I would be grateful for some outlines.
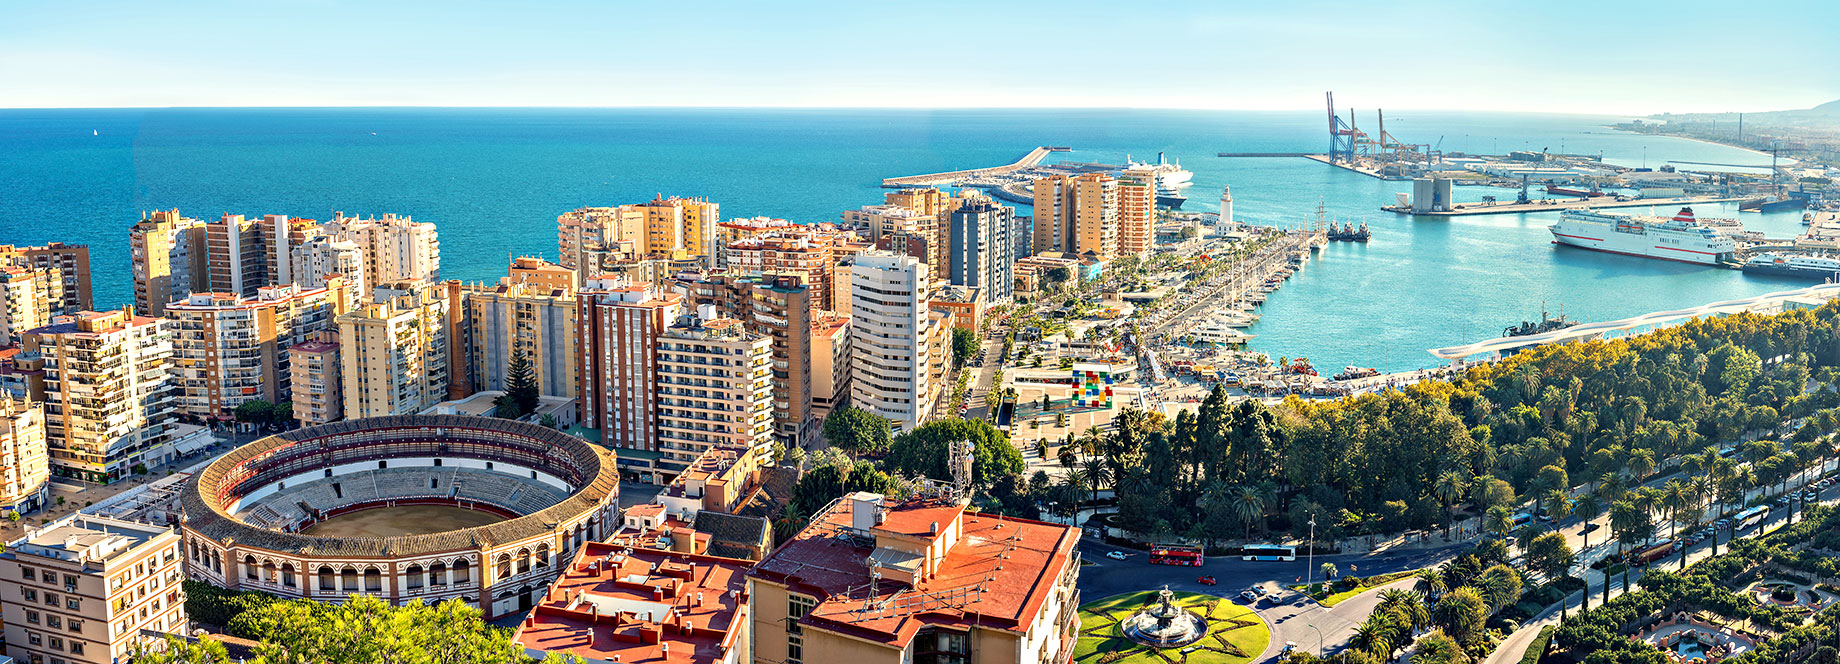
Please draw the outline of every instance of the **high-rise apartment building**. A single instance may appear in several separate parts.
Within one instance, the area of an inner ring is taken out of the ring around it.
[[[289,348],[334,325],[339,303],[333,292],[325,288],[301,289],[291,285],[261,287],[253,298],[228,293],[194,292],[184,300],[168,303],[165,309],[173,339],[172,369],[180,413],[201,418],[232,419],[237,406],[258,399],[280,404],[291,400]]]
[[[309,237],[289,247],[288,273],[292,276],[291,283],[306,288],[324,287],[330,280],[341,278],[347,280],[358,293],[368,293],[372,282],[365,281],[368,277],[364,249],[352,240],[322,234]]]
[[[131,264],[134,281],[136,310],[144,315],[161,316],[166,303],[184,298],[193,291],[208,289],[207,275],[206,222],[183,216],[176,209],[143,213],[142,219],[130,229]]]
[[[759,217],[734,219],[716,224],[715,256],[714,267],[728,266],[727,247],[738,241],[761,236],[779,230],[794,229],[802,225],[789,220],[766,217]]]
[[[1035,180],[1034,186],[1034,225],[1032,249],[1035,253],[1056,252],[1083,254],[1090,252],[1101,260],[1108,260],[1117,255],[1119,247],[1119,182],[1115,179],[1102,173],[1088,173],[1077,176],[1057,176]]]
[[[0,512],[19,513],[37,510],[45,505],[49,497],[49,465],[43,404],[26,399],[0,394]]]
[[[70,314],[88,310],[93,307],[89,253],[88,245],[68,245],[58,241],[41,246],[26,246],[0,245],[0,265],[23,265],[36,268],[53,268],[58,269],[63,280],[62,294],[64,299],[58,313]]]
[[[1010,303],[1013,299],[1014,271],[1016,252],[1014,232],[1016,228],[1014,209],[987,201],[979,201],[962,206],[950,214],[950,237],[948,282],[954,285],[978,289],[985,302],[993,305]]]
[[[8,543],[0,558],[0,615],[5,621],[6,654],[19,663],[109,664],[131,660],[136,644],[157,639],[159,634],[187,635],[180,534],[170,527],[78,513],[27,531],[24,537]]]
[[[64,283],[61,271],[55,268],[37,267],[21,264],[0,264],[0,346],[18,343],[24,331],[46,325],[52,316],[61,313],[64,305],[63,290]]]
[[[578,405],[581,425],[601,431],[601,444],[620,450],[657,452],[658,401],[655,379],[658,368],[658,338],[684,311],[682,296],[653,290],[652,284],[593,280],[577,292],[579,367]]]
[[[730,318],[715,318],[716,306],[704,305],[700,316],[685,316],[661,333],[658,340],[656,387],[659,405],[658,438],[664,461],[658,465],[667,472],[687,468],[706,451],[716,446],[742,446],[764,453],[773,443],[771,340],[763,335],[747,331],[741,322]]]
[[[352,419],[418,413],[446,399],[450,380],[448,302],[434,286],[414,281],[376,287],[370,302],[353,311],[337,317],[341,361],[340,382],[344,396],[343,407],[345,416]]]
[[[507,369],[513,356],[521,352],[531,367],[542,395],[576,397],[578,386],[577,363],[580,357],[577,347],[579,322],[575,290],[570,284],[558,287],[517,281],[508,276],[491,289],[466,291],[462,297],[467,335],[467,371],[472,391],[506,390]]]
[[[815,292],[797,276],[741,277],[730,275],[714,275],[704,279],[680,284],[695,306],[715,305],[721,316],[741,321],[748,331],[771,338],[774,433],[777,439],[789,446],[802,444],[815,428],[817,421],[811,411],[812,370],[811,337]]]
[[[850,399],[850,316],[826,313],[813,320],[811,328],[811,417],[820,422],[839,406],[848,404]]]
[[[433,283],[440,278],[440,246],[435,223],[415,222],[410,217],[391,214],[371,218],[349,217],[337,212],[333,220],[320,226],[318,233],[355,244],[362,252],[364,259],[363,283],[366,287],[405,282]]]
[[[20,358],[43,370],[48,447],[54,474],[106,483],[128,475],[135,464],[155,465],[166,460],[176,423],[174,391],[168,367],[173,353],[169,320],[128,315],[127,311],[87,312],[55,317],[50,325],[26,332]]]
[[[343,398],[340,349],[336,333],[327,331],[315,334],[308,339],[289,348],[289,383],[294,417],[303,426],[326,424],[343,419]]]
[[[262,219],[248,219],[241,215],[224,214],[218,221],[206,223],[206,263],[208,278],[206,286],[210,291],[248,296],[254,295],[259,288],[273,283],[271,266],[268,262],[269,247]]]
[[[1118,185],[1118,257],[1130,256],[1142,259],[1150,256],[1154,248],[1155,233],[1154,229],[1157,176],[1154,166],[1138,165],[1120,171],[1117,177]]]
[[[508,268],[507,277],[509,283],[523,284],[542,289],[576,289],[579,284],[577,272],[570,268],[535,257],[521,256],[514,259]]]
[[[916,428],[931,411],[937,387],[932,370],[935,335],[949,334],[949,327],[931,315],[928,299],[930,277],[926,266],[915,258],[882,252],[858,253],[852,266],[851,343],[851,400],[855,406],[890,420],[899,432]]]
[[[719,217],[719,205],[701,198],[658,197],[649,202],[606,207],[583,207],[558,216],[558,243],[561,265],[583,271],[584,278],[602,275],[601,265],[609,256],[628,252],[638,255],[680,260],[702,257],[705,261],[714,254],[716,245],[716,224]]]
[[[837,278],[836,265],[845,245],[855,240],[855,235],[828,224],[819,224],[779,230],[735,241],[725,248],[726,262],[719,266],[727,274],[739,277],[761,277],[795,276],[812,291],[810,303],[815,312],[832,310],[833,284]]]

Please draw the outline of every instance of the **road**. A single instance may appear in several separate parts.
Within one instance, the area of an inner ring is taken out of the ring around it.
[[[1278,604],[1262,603],[1258,612],[1274,627],[1271,645],[1259,661],[1275,656],[1286,640],[1296,642],[1301,647],[1312,646],[1317,642],[1316,630],[1321,629],[1325,644],[1333,651],[1372,610],[1378,591],[1349,600],[1329,610],[1282,586],[1306,578],[1306,573],[1326,562],[1334,562],[1343,574],[1366,576],[1435,566],[1473,545],[1462,543],[1434,548],[1388,551],[1369,554],[1317,555],[1312,563],[1306,555],[1293,562],[1249,562],[1230,557],[1211,557],[1200,567],[1177,567],[1149,564],[1145,553],[1088,540],[1081,544],[1083,558],[1093,563],[1082,570],[1079,585],[1084,601],[1091,601],[1117,594],[1167,586],[1172,590],[1232,597],[1254,585],[1278,594]],[[1104,556],[1110,551],[1122,551],[1131,557],[1121,562]],[[1206,586],[1197,580],[1203,576],[1214,576],[1218,585]]]

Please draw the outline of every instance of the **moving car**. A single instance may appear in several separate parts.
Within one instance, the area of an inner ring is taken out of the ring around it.
[[[1114,550],[1106,553],[1105,557],[1116,560],[1126,560],[1129,556],[1122,552]]]
[[[1217,584],[1215,577],[1210,575],[1211,576],[1204,576],[1198,577],[1197,582],[1206,586],[1213,586]]]

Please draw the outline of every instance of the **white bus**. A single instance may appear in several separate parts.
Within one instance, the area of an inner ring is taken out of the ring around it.
[[[1250,545],[1242,547],[1242,559],[1246,561],[1279,561],[1290,562],[1296,560],[1295,546],[1260,545]]]
[[[1758,506],[1745,510],[1734,517],[1735,524],[1733,528],[1734,532],[1740,530],[1747,529],[1756,525],[1762,521],[1769,511],[1769,506]]]

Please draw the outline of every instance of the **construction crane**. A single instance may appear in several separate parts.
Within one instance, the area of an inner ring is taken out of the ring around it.
[[[1371,144],[1367,136],[1342,119],[1336,114],[1332,92],[1325,92],[1327,107],[1327,115],[1331,144],[1328,157],[1331,163],[1347,162],[1352,164],[1355,159],[1356,145]]]

